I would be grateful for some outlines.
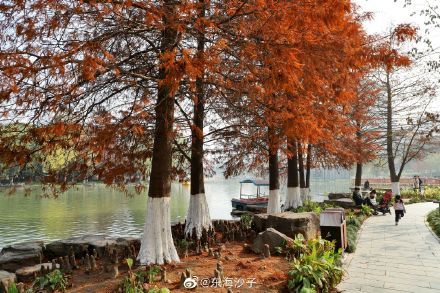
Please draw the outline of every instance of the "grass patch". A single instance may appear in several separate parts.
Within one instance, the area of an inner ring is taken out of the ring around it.
[[[429,213],[427,219],[428,222],[430,226],[436,235],[440,237],[440,213],[438,208]]]

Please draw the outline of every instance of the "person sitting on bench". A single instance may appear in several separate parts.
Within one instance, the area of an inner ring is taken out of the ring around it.
[[[370,183],[367,179],[364,183],[364,189],[366,190],[370,190]]]
[[[376,192],[377,191],[373,190],[369,193],[371,194],[366,198],[365,203],[372,208],[373,208],[374,212],[373,214],[377,214],[377,209],[378,205],[375,196],[376,198]]]
[[[360,188],[359,187],[355,187],[352,197],[353,201],[354,201],[356,206],[360,206],[365,203],[364,202],[364,201],[360,192]]]

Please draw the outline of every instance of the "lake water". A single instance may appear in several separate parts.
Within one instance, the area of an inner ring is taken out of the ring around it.
[[[87,234],[102,234],[116,236],[140,236],[143,229],[147,199],[146,192],[132,197],[127,197],[122,193],[106,187],[100,184],[93,186],[79,186],[68,191],[57,198],[41,198],[37,187],[30,196],[25,196],[23,190],[17,190],[15,194],[10,195],[0,192],[0,248],[6,245],[23,241],[39,239],[49,241]],[[240,188],[239,179],[231,179],[211,178],[206,181],[205,186],[206,194],[212,219],[231,219],[231,199],[238,196]],[[176,182],[172,184],[171,215],[173,222],[184,221],[188,207],[190,194],[189,185],[183,185]],[[321,201],[325,198],[324,194],[330,192],[347,191],[349,186],[349,179],[341,179],[337,180],[317,180],[311,182],[312,198],[316,201]],[[250,194],[252,186],[248,186],[249,190],[243,190]],[[284,201],[284,191],[282,187],[281,196]]]

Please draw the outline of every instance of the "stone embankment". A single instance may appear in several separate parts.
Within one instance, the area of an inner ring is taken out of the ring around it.
[[[56,241],[46,244],[42,241],[36,241],[20,243],[4,247],[0,253],[0,292],[4,292],[11,282],[21,282],[28,281],[36,276],[43,270],[50,271],[56,267],[59,268],[60,264],[56,260],[67,257],[71,259],[72,252],[75,258],[83,258],[87,255],[91,255],[95,254],[99,257],[110,251],[120,255],[133,255],[140,245],[140,239],[131,237],[112,237],[100,235],[84,235],[86,236],[76,237]]]
[[[101,235],[86,235],[47,243],[37,241],[14,244],[3,248],[0,254],[0,293],[5,291],[12,282],[29,283],[36,277],[58,268],[68,273],[81,268],[87,273],[96,271],[96,259],[100,262],[100,268],[107,272],[114,270],[116,277],[118,273],[118,264],[121,264],[121,260],[129,257],[135,259],[140,247],[140,239],[131,237],[113,237]],[[252,227],[245,227],[240,221],[220,220],[213,220],[214,231],[209,231],[208,236],[213,234],[202,248],[199,243],[195,250],[200,253],[203,249],[207,250],[221,243],[226,243],[235,241],[253,243],[252,245],[243,244],[248,250],[266,257],[275,252],[275,248],[292,239],[299,233],[303,234],[306,239],[313,239],[319,235],[320,228],[319,217],[314,213],[300,213],[285,212],[273,215],[261,214],[254,216]],[[177,242],[184,237],[184,224],[178,223],[172,227],[173,237]]]

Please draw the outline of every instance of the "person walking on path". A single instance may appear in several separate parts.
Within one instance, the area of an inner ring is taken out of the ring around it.
[[[401,217],[403,217],[405,212],[406,212],[404,204],[402,199],[400,195],[396,195],[395,198],[394,208],[395,212],[395,225],[398,225],[398,223]]]
[[[424,186],[423,182],[419,176],[417,177],[418,181],[418,186],[420,194],[421,195],[423,196],[424,194]]]
[[[418,176],[414,176],[414,180],[413,185],[414,192],[417,192],[419,189],[419,180]]]
[[[427,226],[425,220],[427,214],[439,206],[432,202],[423,202],[404,206],[406,207],[405,221],[400,221],[398,226],[394,225],[389,216],[380,216],[370,217],[365,220],[359,233],[355,253],[347,254],[344,263],[345,274],[343,280],[336,288],[344,293],[440,293],[440,243]]]

